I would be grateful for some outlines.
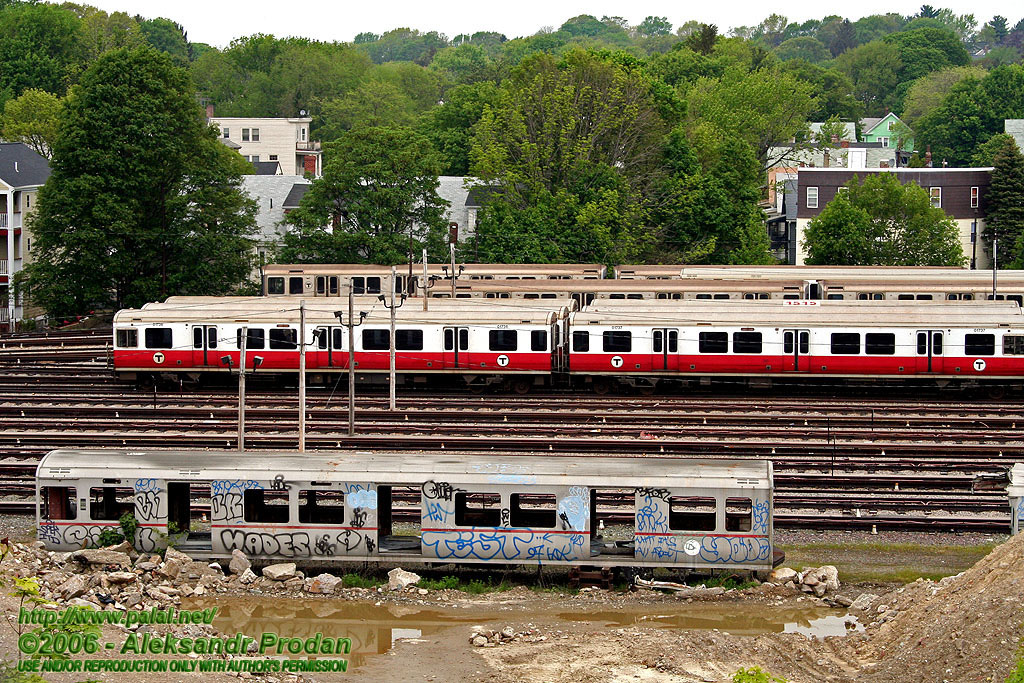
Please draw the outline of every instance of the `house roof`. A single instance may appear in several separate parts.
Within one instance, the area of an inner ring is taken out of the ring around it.
[[[844,130],[841,140],[846,140],[852,142],[856,142],[856,124],[853,122],[842,122]],[[823,122],[813,122],[809,124],[812,135],[817,136],[824,124]]]
[[[241,145],[228,138],[219,137],[220,142],[226,146],[232,149],[237,150],[241,149]]]
[[[313,185],[306,183],[295,183],[290,190],[282,205],[282,208],[289,209],[298,208],[301,200]]]
[[[257,161],[252,163],[255,169],[255,175],[282,175],[281,167],[279,161]]]
[[[37,187],[45,184],[51,173],[48,161],[42,156],[23,143],[0,143],[0,181],[13,188],[30,187]]]
[[[862,134],[866,135],[869,134],[884,121],[891,119],[898,121],[902,121],[895,113],[890,112],[882,117],[869,117],[861,119],[861,124]]]

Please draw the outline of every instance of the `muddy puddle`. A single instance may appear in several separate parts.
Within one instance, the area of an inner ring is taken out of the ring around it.
[[[348,659],[350,670],[364,664],[370,656],[387,653],[399,640],[417,640],[460,625],[468,626],[483,625],[499,628],[510,623],[559,628],[571,624],[594,628],[622,628],[631,626],[677,630],[716,630],[736,635],[788,632],[820,637],[846,634],[864,628],[851,616],[846,616],[841,610],[713,603],[671,605],[628,606],[612,610],[576,611],[540,611],[532,605],[513,611],[490,609],[485,606],[466,609],[373,604],[366,602],[294,599],[267,596],[267,598],[193,599],[181,606],[188,609],[219,608],[213,625],[223,633],[239,632],[257,639],[265,632],[292,638],[309,638],[320,632],[326,638],[350,638],[352,645]]]

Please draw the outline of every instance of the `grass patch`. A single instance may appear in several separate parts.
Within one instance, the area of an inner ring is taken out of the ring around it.
[[[366,577],[359,574],[347,573],[341,577],[343,586],[347,588],[374,588],[383,583],[383,581],[374,577]]]
[[[493,592],[503,592],[511,589],[512,585],[504,581],[504,580],[495,585],[489,577],[486,582],[476,579],[471,580],[467,583],[463,584],[460,589],[470,594],[481,594]]]
[[[459,581],[457,577],[448,575],[438,579],[423,578],[417,585],[422,588],[429,590],[436,590],[457,589],[459,586]]]

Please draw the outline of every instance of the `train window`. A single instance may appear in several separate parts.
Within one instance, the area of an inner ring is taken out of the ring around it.
[[[961,296],[961,300],[965,300],[965,301],[974,299],[974,295],[970,293],[963,293]]]
[[[351,285],[353,294],[364,294],[366,289],[365,284],[365,277],[352,277],[350,281],[351,281]]]
[[[590,343],[590,336],[588,331],[574,331],[572,335],[573,351],[578,352],[585,352],[589,351]]]
[[[796,294],[784,294],[782,298],[785,300],[796,300],[800,299],[800,295]]]
[[[339,280],[337,276],[328,276],[328,294],[333,295],[337,295],[339,291]]]
[[[547,528],[555,528],[557,521],[557,511],[556,496],[552,494],[525,494],[513,493],[510,497],[510,511],[509,524],[514,527]]]
[[[694,299],[701,300],[711,300],[712,296],[708,294],[697,294]]]
[[[315,329],[314,336],[317,348],[321,350],[326,350],[328,345],[329,336],[329,332],[327,328],[320,327]]]
[[[701,353],[728,353],[728,333],[724,332],[700,332],[698,338],[698,351]]]
[[[488,334],[489,340],[489,350],[494,351],[516,351],[518,346],[516,330],[490,330]]]
[[[379,294],[381,291],[381,277],[377,276],[366,277],[366,294]]]
[[[670,298],[669,293],[663,292],[658,292],[656,295],[656,299],[662,300],[666,300]]]
[[[204,331],[204,326],[197,326],[193,328],[193,346],[196,350],[204,348],[204,340],[206,343],[206,347],[212,349],[217,349],[217,331],[215,326],[206,326]]]
[[[897,300],[912,300],[914,299],[914,295],[910,294],[900,294],[897,296]]]
[[[869,355],[891,355],[895,354],[895,333],[865,333],[865,352]]]
[[[641,300],[644,298],[643,294],[635,293],[630,293],[632,294],[628,294],[626,298],[630,300]]]
[[[531,332],[531,351],[538,351],[540,352],[547,351],[547,330],[535,330]]]
[[[395,346],[396,350],[423,350],[423,331],[419,329],[398,329],[395,334]]]
[[[834,355],[855,355],[860,353],[860,333],[833,333],[831,336],[831,353]]]
[[[463,491],[455,494],[454,498],[455,510],[455,526],[474,526],[497,527],[501,522],[501,499],[499,493],[468,493]]]
[[[766,292],[763,292],[758,294],[758,299],[763,300],[767,300],[771,298],[770,294]]]
[[[872,300],[884,300],[885,297],[883,293],[873,293],[872,296]]]
[[[556,299],[557,295],[553,293],[545,293],[541,294],[541,299]]]
[[[1005,335],[1003,338],[1003,351],[1004,355],[1024,355],[1024,336],[1014,335]]]
[[[386,329],[364,329],[362,332],[362,350],[369,351],[390,350],[390,331]]]
[[[525,293],[522,298],[529,300],[534,299],[538,299],[540,298],[539,294],[531,293]]]
[[[762,333],[758,332],[735,332],[733,335],[733,353],[740,353],[758,354],[762,352]]]
[[[267,282],[267,293],[271,295],[283,295],[285,292],[285,288],[284,277],[274,276],[276,277],[268,277]]]
[[[149,328],[145,330],[145,345],[147,349],[169,349],[173,347],[172,340],[172,330],[169,328]]]
[[[663,353],[663,349],[664,345],[663,340],[664,332],[661,330],[654,330],[652,336],[652,351],[655,353]]]
[[[332,329],[332,348],[336,350],[341,350],[343,346],[342,339],[343,339],[341,327]]]
[[[669,520],[669,530],[700,531],[712,531],[716,530],[717,503],[715,498],[693,497],[680,497],[676,496],[668,499],[670,509]]]
[[[995,354],[995,334],[965,334],[965,354],[972,356],[976,355],[985,356],[990,356]]]
[[[342,524],[345,520],[345,503],[344,494],[339,491],[315,490],[299,490],[299,523],[326,524]]]
[[[326,276],[316,276],[316,283],[315,287],[317,295],[322,295],[326,294]]]
[[[286,328],[274,328],[269,331],[269,349],[293,350],[298,348],[297,339],[297,330]]]
[[[116,331],[116,344],[118,348],[136,348],[138,343],[138,334],[136,329],[120,329]]]
[[[303,294],[303,277],[289,277],[289,294]]]
[[[89,496],[90,500],[89,509],[90,518],[94,520],[119,520],[121,516],[127,513],[133,514],[135,509],[134,490],[130,488],[108,486],[90,488]]]
[[[265,348],[265,330],[257,328],[247,328],[246,338],[245,342],[247,350],[260,350]],[[236,333],[236,345],[241,350],[242,338],[242,331],[240,328]]]
[[[42,518],[48,520],[65,520],[77,518],[76,493],[76,488],[64,486],[47,486],[40,489],[41,513]]]
[[[840,293],[841,294],[837,294],[833,293],[826,296],[827,300],[842,300],[844,299],[844,295]]]
[[[602,336],[603,338],[603,351],[616,353],[623,352],[631,352],[631,339],[632,333],[625,331],[604,331]]]
[[[726,514],[725,518],[726,526],[726,531],[741,532],[749,532],[752,527],[752,504],[750,498],[726,498]]]
[[[916,300],[933,300],[933,295],[927,294],[918,294],[920,295],[916,295]]]
[[[195,326],[193,329],[193,348],[198,349],[203,348],[204,336],[204,329],[200,326]]]
[[[857,296],[858,300],[869,300],[869,294],[867,293],[859,293]]]
[[[289,522],[289,496],[287,490],[246,489],[243,495],[243,518],[246,523],[266,523],[270,524],[285,523]]]
[[[726,300],[730,298],[731,297],[727,294],[714,294],[712,299],[719,300]]]
[[[1013,301],[1018,304],[1019,307],[1024,307],[1024,295],[1009,295],[1005,298],[1008,300]]]
[[[946,299],[949,300],[957,300],[960,298],[958,294],[952,293],[948,294],[947,293]]]
[[[626,298],[625,294],[619,293],[611,293],[613,294],[609,294],[608,298],[611,299],[620,299],[624,300]]]

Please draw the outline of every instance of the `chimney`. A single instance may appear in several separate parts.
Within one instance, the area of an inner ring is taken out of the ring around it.
[[[303,161],[303,168],[305,172],[315,175],[316,171],[316,155],[305,155]]]
[[[925,157],[926,163],[926,167],[930,168],[933,166],[932,161],[932,153],[929,144],[926,148],[926,153]]]
[[[205,108],[206,112],[206,117],[211,120],[214,116],[214,105],[208,103]]]
[[[842,140],[840,143],[840,147],[843,148],[849,148],[850,146],[850,141],[848,140]]]
[[[830,157],[829,150],[825,149],[823,153],[823,166],[826,168],[830,167]]]
[[[879,168],[888,168],[889,166],[888,162],[884,160],[883,160],[879,162]]]

